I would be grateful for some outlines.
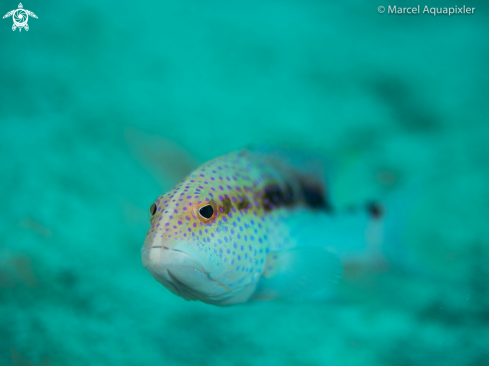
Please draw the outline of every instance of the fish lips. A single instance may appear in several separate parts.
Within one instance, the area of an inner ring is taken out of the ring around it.
[[[142,250],[142,264],[151,274],[156,280],[162,284],[173,293],[187,300],[193,301],[198,300],[205,301],[214,300],[220,300],[229,296],[231,290],[217,280],[210,277],[204,269],[201,263],[191,255],[182,251],[162,246],[154,246]]]

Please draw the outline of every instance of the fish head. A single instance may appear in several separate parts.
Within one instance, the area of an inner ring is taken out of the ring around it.
[[[194,176],[190,176],[171,191],[159,197],[150,209],[151,225],[142,249],[142,263],[155,279],[175,294],[187,300],[199,300],[210,303],[229,302],[229,299],[239,294],[244,288],[257,281],[264,266],[265,247],[251,246],[249,241],[245,248],[244,238],[248,241],[254,240],[263,242],[256,233],[257,229],[246,223],[248,216],[234,208],[231,196],[223,190],[217,193]],[[228,191],[235,188],[229,185]],[[238,194],[241,190],[235,190]]]

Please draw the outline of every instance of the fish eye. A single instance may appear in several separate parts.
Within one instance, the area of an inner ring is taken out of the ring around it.
[[[213,223],[217,219],[218,215],[216,204],[214,201],[208,201],[200,202],[194,204],[192,209],[193,211],[193,217],[199,220],[202,224],[209,225]]]
[[[157,210],[157,206],[154,202],[150,207],[149,211],[150,211],[151,216],[154,216]]]
[[[214,209],[213,208],[210,204],[199,208],[198,213],[199,211],[199,215],[205,219],[211,219],[214,213]]]

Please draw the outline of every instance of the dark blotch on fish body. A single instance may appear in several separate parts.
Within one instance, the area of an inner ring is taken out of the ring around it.
[[[250,201],[245,197],[240,196],[239,198],[240,200],[237,204],[238,211],[248,207],[250,203]]]
[[[223,197],[222,203],[223,213],[228,214],[230,211],[232,207],[231,199],[227,197],[225,197],[224,199]]]
[[[325,190],[322,186],[308,183],[300,180],[300,183],[301,192],[305,201],[306,205],[314,209],[322,209],[329,213],[332,213],[333,209],[327,198]]]
[[[269,185],[264,188],[264,193],[262,197],[262,204],[265,211],[269,211],[276,207],[287,206],[291,206],[296,203],[295,196],[292,187],[288,184],[284,190],[278,185]]]
[[[368,203],[367,204],[367,210],[372,218],[374,219],[378,219],[382,217],[383,213],[382,207],[379,204],[375,202],[370,202]]]

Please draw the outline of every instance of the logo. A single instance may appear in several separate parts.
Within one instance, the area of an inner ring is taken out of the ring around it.
[[[13,20],[12,30],[15,31],[18,27],[19,33],[23,27],[27,32],[29,29],[29,27],[27,23],[28,21],[29,16],[31,16],[37,19],[38,18],[33,12],[23,9],[23,5],[19,2],[18,8],[11,11],[5,15],[4,14],[3,19],[12,16]]]

